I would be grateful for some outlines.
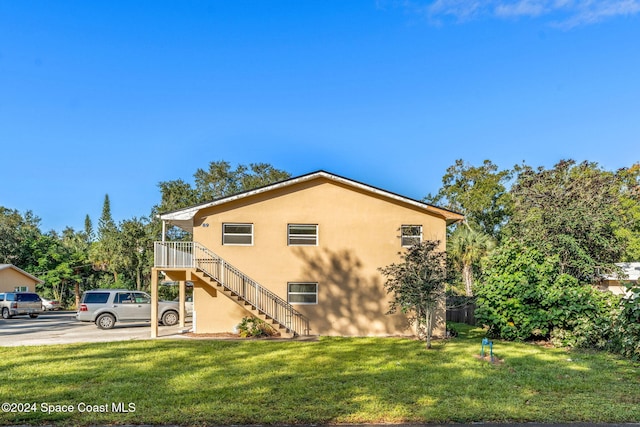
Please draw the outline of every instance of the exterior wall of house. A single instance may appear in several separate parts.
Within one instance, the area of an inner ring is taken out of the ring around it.
[[[211,333],[234,332],[236,327],[240,322],[242,318],[248,315],[247,311],[226,296],[218,292],[211,286],[198,281],[194,281],[194,328],[197,333]]]
[[[27,287],[27,291],[34,292],[36,283],[38,282],[29,277],[12,268],[7,268],[0,270],[0,292],[13,292],[16,287]]]
[[[627,286],[629,283],[633,283],[633,281],[629,281],[609,280],[603,280],[598,286],[599,289],[605,291],[609,291],[616,295],[625,295],[628,289]]]
[[[414,335],[403,314],[387,315],[390,299],[383,286],[385,279],[377,269],[401,261],[399,254],[402,250],[400,232],[401,225],[422,225],[423,239],[440,240],[444,251],[446,234],[445,219],[406,203],[393,200],[327,179],[322,178],[288,186],[205,209],[199,212],[194,221],[194,240],[206,246],[271,291],[288,301],[288,284],[294,282],[317,283],[317,304],[294,304],[297,309],[310,319],[311,334],[327,335],[358,336]],[[194,284],[197,333],[230,331],[248,313],[223,295],[216,295],[208,285]],[[253,224],[253,242],[251,246],[222,245],[222,230],[225,223]],[[318,246],[289,246],[287,236],[288,224],[318,224]],[[437,335],[444,335],[444,306],[438,314]]]

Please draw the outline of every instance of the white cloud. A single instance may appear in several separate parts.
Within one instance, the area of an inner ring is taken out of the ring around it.
[[[434,22],[452,18],[459,22],[463,22],[484,17],[492,17],[502,19],[533,18],[547,17],[553,25],[567,28],[594,23],[620,16],[628,16],[640,14],[640,0],[436,0],[432,1],[408,0],[402,3],[410,9],[424,14]]]

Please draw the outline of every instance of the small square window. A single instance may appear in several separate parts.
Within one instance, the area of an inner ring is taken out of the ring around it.
[[[318,242],[318,226],[311,224],[288,224],[288,246],[317,246]]]
[[[288,302],[292,304],[318,304],[318,288],[317,283],[299,283],[288,283]]]
[[[422,225],[401,225],[401,243],[403,247],[410,247],[422,243]]]
[[[223,224],[223,245],[253,245],[253,224]]]

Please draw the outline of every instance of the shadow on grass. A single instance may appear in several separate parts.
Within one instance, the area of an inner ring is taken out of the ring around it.
[[[316,342],[234,341],[143,341],[9,349],[0,363],[0,369],[12,380],[0,386],[1,393],[19,402],[47,402],[51,404],[110,404],[114,402],[135,403],[134,413],[11,413],[0,413],[0,424],[93,424],[98,423],[189,424],[351,423],[398,422],[539,421],[627,422],[640,420],[640,366],[603,353],[572,353],[525,344],[496,342],[494,349],[504,363],[496,366],[474,358],[479,351],[482,330],[469,328],[462,331],[459,338],[435,344],[436,351],[424,351],[422,342],[407,339],[363,338],[323,338]]]

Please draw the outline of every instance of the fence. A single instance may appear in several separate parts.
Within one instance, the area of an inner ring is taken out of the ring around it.
[[[446,313],[446,318],[447,322],[452,322],[463,323],[471,325],[475,325],[475,304],[469,302],[468,304],[449,309],[448,307]]]

